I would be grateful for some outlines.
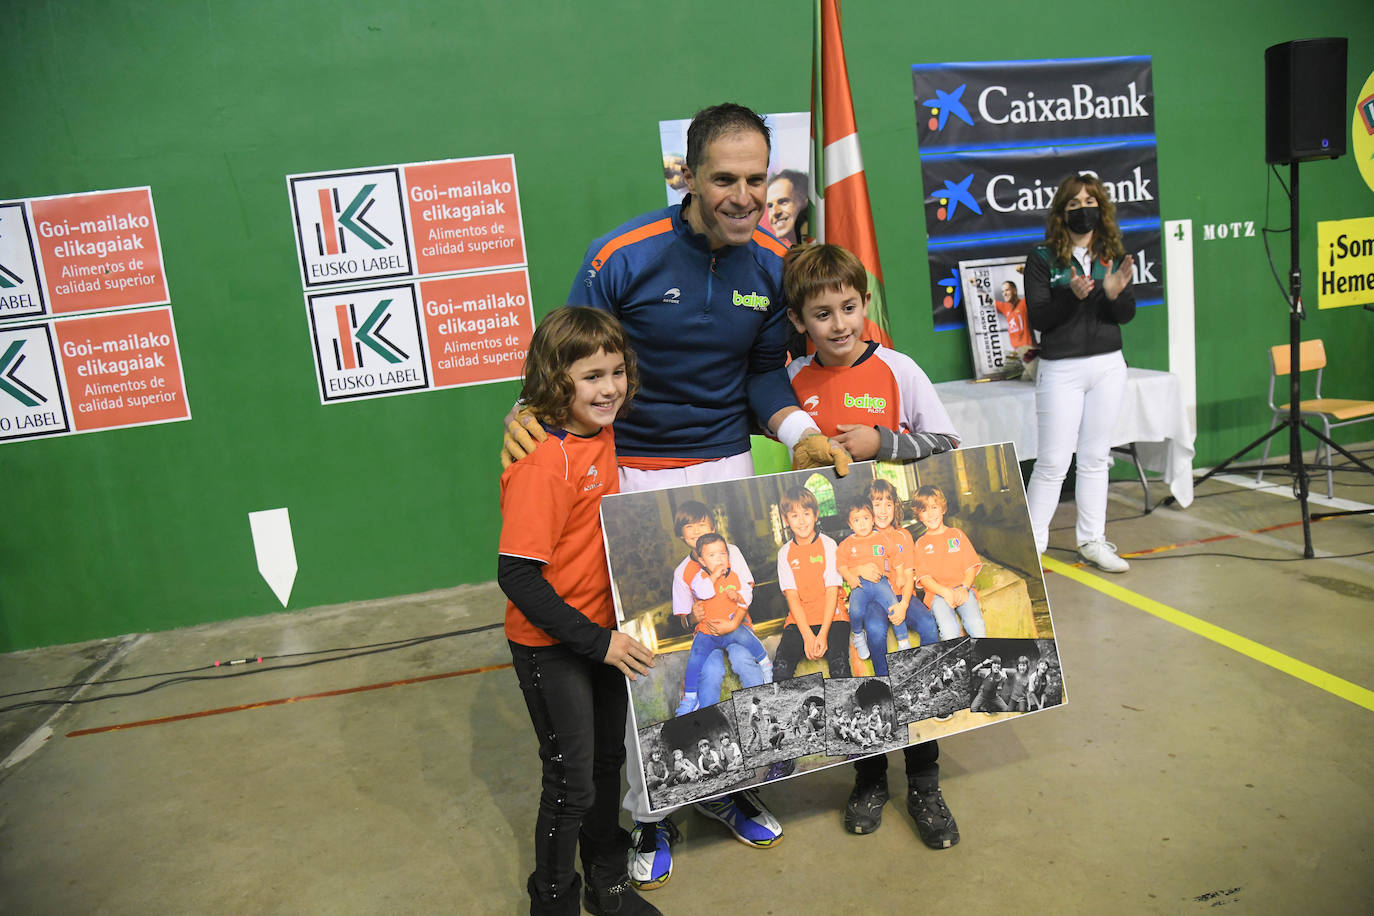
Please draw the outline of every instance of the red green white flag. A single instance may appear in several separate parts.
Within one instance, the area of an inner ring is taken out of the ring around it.
[[[812,148],[811,153],[811,229],[818,241],[839,245],[855,253],[866,267],[873,296],[868,313],[868,337],[887,347],[892,346],[875,229],[860,150],[841,33],[839,0],[815,0],[811,121]]]

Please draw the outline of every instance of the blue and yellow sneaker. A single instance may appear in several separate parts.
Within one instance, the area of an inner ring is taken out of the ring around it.
[[[630,883],[638,890],[648,890],[656,888],[667,882],[671,876],[672,870],[671,845],[680,839],[679,830],[669,817],[665,817],[661,822],[637,822],[631,833],[631,844],[628,860],[628,871]]]
[[[725,824],[740,842],[755,848],[770,848],[782,840],[783,828],[751,789],[722,798],[699,803],[695,806],[700,812]]]

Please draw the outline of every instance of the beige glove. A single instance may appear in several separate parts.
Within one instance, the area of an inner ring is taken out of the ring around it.
[[[847,452],[821,433],[816,432],[803,436],[793,451],[792,464],[794,469],[804,469],[834,466],[838,477],[846,476],[852,459]]]
[[[533,412],[527,408],[521,408],[508,423],[504,437],[501,458],[503,470],[514,462],[526,457],[534,451],[538,443],[547,439],[547,434]]]

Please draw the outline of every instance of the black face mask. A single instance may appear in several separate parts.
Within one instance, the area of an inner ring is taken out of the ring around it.
[[[1089,206],[1066,211],[1065,222],[1071,232],[1078,235],[1083,235],[1095,229],[1099,221],[1099,208],[1095,206]]]

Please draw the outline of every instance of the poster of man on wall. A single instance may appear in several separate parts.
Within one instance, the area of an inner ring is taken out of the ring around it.
[[[639,753],[628,764],[643,768],[652,808],[661,810],[1022,715],[1062,703],[1064,692],[1054,632],[1013,445],[1003,444],[952,451],[910,464],[865,461],[840,478],[830,467],[604,498],[602,515],[619,627],[658,653],[650,673],[629,683]],[[1030,678],[1044,663],[1036,687],[1053,682],[1052,702],[1029,703]]]
[[[1020,377],[1024,360],[1034,348],[1035,342],[1022,292],[1024,288],[1024,255],[959,261],[959,273],[967,315],[975,379],[999,379]]]

